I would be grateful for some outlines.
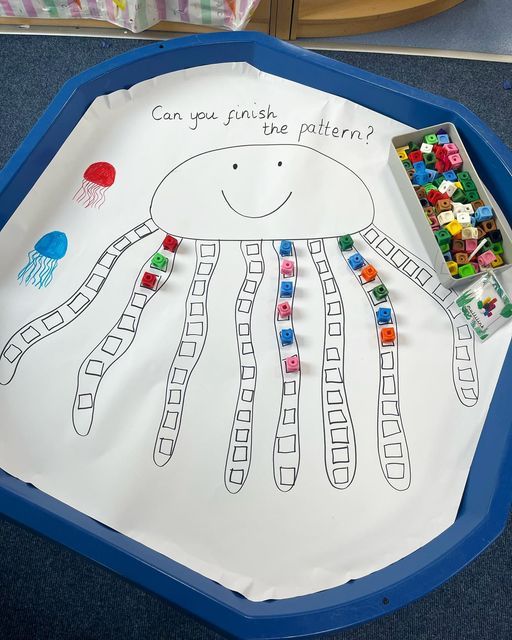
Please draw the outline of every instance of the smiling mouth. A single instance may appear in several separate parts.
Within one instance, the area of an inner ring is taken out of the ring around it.
[[[277,211],[288,201],[292,194],[291,190],[282,203],[275,208],[271,211],[260,215],[251,215],[245,214],[239,211],[233,207],[227,198],[223,190],[221,190],[222,195],[225,201],[230,208],[237,214],[243,217],[248,218],[262,218],[271,215]]]

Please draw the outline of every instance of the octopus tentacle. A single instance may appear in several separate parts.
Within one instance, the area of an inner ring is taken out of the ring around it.
[[[255,391],[257,374],[257,365],[253,350],[252,335],[252,310],[255,297],[263,277],[264,269],[264,264],[261,241],[253,242],[241,241],[240,248],[246,264],[246,270],[243,282],[235,303],[235,320],[240,369],[240,379],[238,395],[230,437],[229,446],[225,466],[224,479],[225,485],[229,492],[236,493],[241,489],[247,479],[251,462],[254,395]]]
[[[324,453],[326,473],[332,486],[338,489],[345,489],[350,485],[356,472],[357,460],[356,440],[344,382],[345,317],[343,303],[338,286],[331,269],[323,240],[308,241],[309,250],[321,281],[324,304],[324,343],[321,388],[322,392],[322,407],[324,434]]]
[[[372,224],[361,232],[362,238],[381,256],[389,263],[410,279],[440,305],[446,313],[451,323],[453,342],[452,367],[452,377],[455,390],[459,400],[464,406],[470,407],[475,405],[479,398],[479,383],[475,352],[474,335],[460,309],[456,304],[457,294],[441,285],[432,268],[419,258],[413,254]]]
[[[409,454],[406,436],[401,416],[399,386],[398,357],[398,324],[392,303],[389,296],[381,300],[377,300],[371,292],[374,288],[384,283],[378,275],[373,281],[367,282],[362,278],[359,271],[350,270],[365,292],[373,313],[379,349],[379,385],[377,419],[377,440],[379,459],[382,471],[386,480],[395,490],[402,491],[408,489],[411,481],[411,472]],[[380,306],[391,308],[391,320],[394,327],[396,336],[393,342],[382,344],[379,333],[381,327],[378,324],[376,314]],[[347,264],[350,256],[355,253],[355,249],[341,252]],[[365,259],[364,264],[368,264]]]
[[[279,276],[276,303],[276,310],[274,314],[274,324],[280,359],[282,379],[282,391],[279,418],[274,439],[273,460],[274,481],[279,490],[284,492],[289,491],[295,484],[300,466],[299,411],[299,403],[301,376],[301,371],[287,372],[285,364],[285,357],[296,355],[300,358],[299,348],[295,331],[293,316],[293,310],[299,266],[295,247],[293,242],[289,259],[294,262],[294,274],[285,277],[279,272]],[[277,309],[282,282],[290,282],[293,286],[292,297],[280,299],[283,302],[287,301],[292,309],[292,314],[288,320],[280,319]],[[280,331],[286,328],[291,328],[295,336],[292,345],[283,346],[280,337]],[[277,255],[278,269],[280,262],[279,243],[274,242],[274,249]]]
[[[127,249],[141,239],[155,232],[158,228],[152,220],[148,220],[119,237],[110,244],[95,264],[82,285],[63,303],[54,309],[28,322],[12,335],[0,355],[0,384],[6,385],[12,380],[21,359],[28,349],[38,342],[66,326],[87,309],[98,294],[120,255]]]
[[[196,257],[195,271],[185,304],[185,320],[179,345],[172,361],[168,376],[166,388],[166,397],[163,412],[154,446],[153,460],[157,466],[164,466],[170,459],[174,452],[180,429],[186,392],[190,377],[202,353],[206,339],[208,329],[207,298],[210,281],[216,267],[220,252],[220,241],[200,241],[195,241]]]
[[[141,316],[149,301],[163,286],[168,279],[173,269],[176,252],[167,252],[162,244],[158,251],[166,256],[168,260],[165,271],[152,268],[151,263],[152,258],[146,261],[139,272],[128,303],[116,324],[83,361],[77,374],[77,385],[73,407],[73,423],[75,430],[79,435],[86,436],[90,431],[93,422],[97,391],[105,373],[111,366],[125,354],[134,340]],[[144,272],[152,273],[158,278],[153,290],[140,285]],[[178,245],[182,242],[179,238]]]

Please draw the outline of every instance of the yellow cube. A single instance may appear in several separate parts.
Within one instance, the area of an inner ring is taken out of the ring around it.
[[[458,266],[456,262],[452,261],[448,261],[446,264],[449,270],[451,275],[454,276],[458,275]]]
[[[454,183],[457,188],[461,190],[464,190],[462,184],[458,181]]]
[[[494,268],[496,268],[501,266],[505,263],[504,262],[500,255],[495,255],[495,259],[491,262],[491,266]]]
[[[396,148],[397,153],[403,152],[407,152],[408,148],[408,146],[404,146]]]
[[[452,220],[452,221],[448,223],[445,227],[449,232],[452,236],[454,236],[461,232],[463,228],[461,224],[456,220]]]
[[[406,152],[404,151],[406,150],[400,150],[402,151],[398,151],[398,156],[401,161],[408,160],[408,157]]]

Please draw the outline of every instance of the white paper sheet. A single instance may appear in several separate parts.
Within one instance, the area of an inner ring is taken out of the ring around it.
[[[6,346],[0,359],[0,467],[96,519],[253,600],[297,596],[336,586],[389,565],[430,541],[454,521],[470,465],[510,338],[510,326],[476,349],[448,294],[437,282],[386,164],[390,138],[409,128],[346,100],[274,77],[241,63],[206,66],[169,74],[97,99],[0,234],[0,342]],[[388,290],[400,341],[394,346],[378,347],[374,302],[339,252],[336,237],[352,232],[357,250],[375,267]],[[279,240],[293,240],[293,346],[279,347],[275,332],[292,324],[275,318],[279,273]],[[181,241],[163,273],[147,265],[168,232]],[[68,249],[55,233],[37,245],[47,258],[35,255],[21,285],[17,278],[36,242],[53,230],[66,234]],[[85,170],[96,162],[110,163],[100,167],[103,180],[81,182]],[[138,285],[144,270],[160,277],[156,293]],[[301,372],[283,373],[282,358],[299,354]]]

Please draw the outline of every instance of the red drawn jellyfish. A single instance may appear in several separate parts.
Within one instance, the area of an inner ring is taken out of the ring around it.
[[[82,185],[73,198],[77,203],[82,203],[86,208],[91,207],[100,208],[105,201],[105,191],[114,183],[116,174],[115,168],[110,163],[104,162],[97,162],[90,165],[86,170],[83,175]]]

